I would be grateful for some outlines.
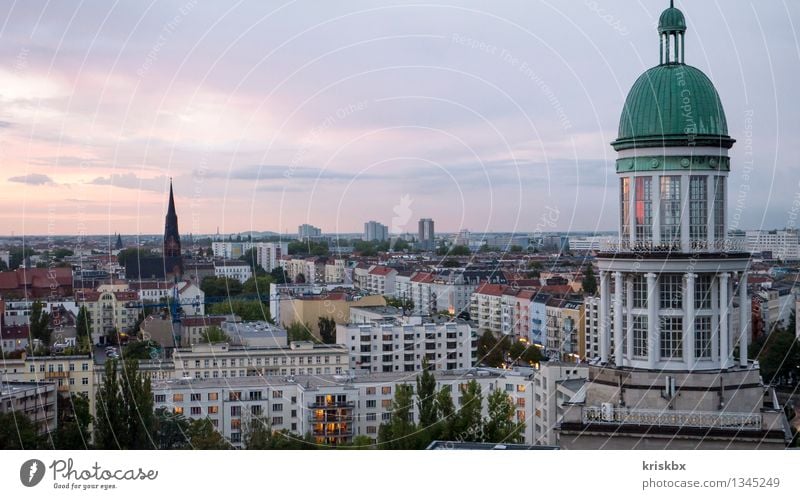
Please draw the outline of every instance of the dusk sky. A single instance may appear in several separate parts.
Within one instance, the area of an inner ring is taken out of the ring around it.
[[[0,187],[0,234],[153,233],[163,232],[169,177],[173,178],[182,234],[266,230],[295,233],[300,223],[312,223],[327,232],[359,232],[366,220],[377,220],[396,230],[415,232],[418,218],[433,217],[438,231],[616,230],[618,210],[612,147],[627,90],[644,70],[658,63],[657,19],[668,0],[518,1],[489,2],[311,1],[210,2],[202,0],[45,2],[5,0],[0,8]],[[784,0],[676,1],[687,17],[686,62],[703,70],[717,86],[726,111],[730,135],[736,139],[729,183],[729,222],[731,229],[795,227],[800,193],[800,107],[797,96],[800,85],[800,2]]]

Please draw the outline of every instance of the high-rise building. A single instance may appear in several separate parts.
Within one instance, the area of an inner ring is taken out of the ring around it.
[[[705,73],[684,63],[685,17],[679,9],[669,6],[659,18],[660,64],[646,71],[633,85],[622,111],[618,139],[611,144],[617,152],[616,169],[619,178],[620,240],[600,250],[597,261],[600,270],[599,357],[589,368],[588,383],[565,412],[560,427],[560,447],[582,449],[783,448],[791,439],[786,418],[771,388],[762,383],[758,365],[747,358],[750,307],[732,308],[736,294],[740,303],[750,303],[747,294],[748,253],[726,238],[726,186],[731,160],[728,153],[735,141],[729,135],[719,94]]]
[[[388,226],[382,224],[374,221],[369,221],[364,224],[364,233],[362,237],[363,241],[377,241],[381,242],[389,240],[389,231]]]
[[[302,240],[320,237],[322,233],[321,229],[309,224],[303,224],[298,227],[298,238]]]
[[[424,218],[419,220],[418,233],[418,238],[421,249],[429,251],[433,250],[435,247],[435,242],[434,221],[429,218]]]

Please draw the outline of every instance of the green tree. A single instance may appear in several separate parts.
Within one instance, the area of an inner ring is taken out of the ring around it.
[[[596,294],[597,290],[597,283],[593,268],[591,264],[588,264],[585,271],[582,285],[584,293],[592,295]]]
[[[221,328],[212,325],[208,327],[201,333],[200,340],[201,343],[220,343],[231,342],[229,337]]]
[[[148,360],[161,357],[160,356],[162,349],[161,345],[157,342],[153,340],[146,340],[142,341],[129,341],[122,350],[122,355],[123,359],[127,359]]]
[[[148,258],[154,256],[151,250],[143,248],[127,248],[120,251],[117,255],[117,259],[120,266],[124,267],[129,260],[135,259],[139,259]]]
[[[399,237],[394,241],[393,250],[398,252],[410,250],[410,246],[408,242],[407,241]]]
[[[397,450],[404,449],[413,449],[417,447],[415,439],[416,426],[413,421],[411,414],[413,407],[413,389],[411,385],[404,384],[396,385],[396,391],[392,406],[391,416],[389,422],[381,425],[379,428],[378,440],[381,448]]]
[[[296,450],[313,449],[316,447],[308,435],[303,437],[285,430],[278,431],[274,431],[265,417],[254,417],[249,420],[244,430],[243,443],[245,448],[249,450]]]
[[[14,269],[18,268],[24,264],[26,259],[31,256],[37,253],[31,248],[26,246],[24,247],[12,247],[9,251],[9,268]]]
[[[506,357],[511,347],[511,341],[507,336],[503,335],[498,339],[490,330],[485,330],[483,334],[479,337],[477,347],[478,362],[491,367],[500,367],[505,363]]]
[[[800,349],[795,335],[791,332],[786,330],[776,329],[768,336],[762,349],[758,357],[760,365],[760,370],[764,381],[769,384],[779,383],[791,374],[797,374],[797,366],[800,365]]]
[[[287,334],[289,341],[317,341],[307,324],[302,324],[298,322],[293,322],[287,329]]]
[[[438,419],[436,401],[436,379],[429,367],[427,359],[423,359],[422,373],[416,377],[417,405],[419,417],[419,426],[422,431],[433,428]]]
[[[508,394],[501,390],[495,390],[489,396],[487,400],[488,410],[488,416],[484,424],[484,428],[483,433],[485,441],[501,443],[522,443],[524,440],[523,432],[525,427],[524,423],[517,423],[514,421],[515,413],[515,407],[512,400]]]
[[[192,420],[189,425],[188,431],[189,443],[190,448],[197,450],[226,450],[231,449],[231,446],[220,433],[216,431],[209,419],[204,418]]]
[[[448,385],[444,385],[436,394],[436,401],[435,399],[438,420],[435,432],[437,439],[444,440],[453,440],[457,437],[455,436],[456,428],[456,412],[452,397],[452,388]]]
[[[240,260],[246,262],[250,267],[253,276],[262,276],[266,275],[266,271],[263,268],[257,261],[257,248],[251,248],[245,252],[241,257],[240,255]]]
[[[207,276],[201,281],[201,288],[207,297],[230,297],[240,295],[244,286],[236,279],[223,277]]]
[[[59,396],[57,413],[58,421],[58,427],[54,435],[54,448],[65,450],[74,450],[87,449],[91,447],[91,435],[89,428],[93,420],[90,409],[90,405],[88,397],[82,394],[73,394],[69,392],[67,397]]]
[[[139,371],[137,359],[125,359],[121,364],[116,360],[105,360],[105,377],[96,397],[97,422],[95,429],[97,447],[105,450],[122,449],[153,449],[152,437],[155,426],[151,385],[149,376]]]
[[[162,407],[155,410],[154,417],[155,436],[154,438],[157,448],[163,450],[188,449],[189,440],[189,430],[190,422],[181,414],[174,413]]]
[[[328,344],[332,344],[336,343],[336,325],[335,321],[331,318],[327,317],[320,317],[318,321],[318,325],[321,339],[323,343]]]
[[[230,299],[222,302],[213,304],[208,307],[208,313],[214,315],[227,315],[231,314],[239,316],[243,320],[247,321],[264,320],[271,322],[268,305],[265,303],[255,300]]]
[[[282,267],[275,267],[270,271],[269,275],[273,280],[277,284],[284,284],[290,281],[285,271]]]
[[[474,380],[470,380],[465,387],[461,387],[461,393],[462,403],[456,415],[456,438],[463,441],[478,442],[485,441],[482,415],[483,399],[480,385]]]
[[[30,450],[43,448],[45,443],[44,439],[39,435],[37,426],[24,413],[17,411],[11,412],[0,412],[0,450]]]
[[[87,338],[91,341],[92,328],[91,323],[91,314],[87,311],[86,307],[82,305],[79,310],[76,320],[76,331],[77,337],[79,341],[82,339]]]
[[[257,294],[264,297],[263,299],[267,299],[269,297],[270,285],[273,281],[272,275],[263,275],[261,276],[254,276],[244,282],[242,289],[242,294]]]
[[[41,301],[37,300],[32,304],[30,319],[30,333],[33,338],[40,340],[45,347],[50,347],[50,342],[51,331],[50,326],[50,314],[44,310],[44,307]]]

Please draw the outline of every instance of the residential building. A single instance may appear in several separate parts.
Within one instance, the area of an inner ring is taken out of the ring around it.
[[[304,240],[316,238],[321,237],[322,233],[321,229],[309,224],[303,224],[298,227],[298,237],[300,240]]]
[[[348,283],[346,268],[346,260],[342,259],[334,259],[332,263],[330,261],[324,265],[324,282],[328,284],[341,283]],[[352,282],[352,277],[349,281]]]
[[[8,381],[3,377],[0,381],[0,413],[10,413],[15,412],[23,414],[36,426],[39,434],[44,435],[57,430],[57,408],[58,402],[55,384],[47,382],[30,382]]]
[[[435,249],[435,238],[434,221],[429,218],[424,218],[419,220],[418,227],[418,238],[419,248],[424,251],[431,251]]]
[[[750,253],[759,253],[763,255],[767,255],[771,258],[784,261],[789,260],[796,261],[800,260],[800,237],[797,229],[787,229],[785,230],[750,230],[745,232],[746,248]]]
[[[545,353],[551,358],[563,360],[577,360],[585,358],[585,324],[583,302],[550,297],[546,304],[546,328],[547,332]]]
[[[199,315],[182,317],[181,324],[182,333],[188,345],[194,345],[202,342],[203,335],[207,332],[208,328],[213,326],[221,328],[222,323],[226,321],[228,317],[219,315],[215,316]]]
[[[563,415],[565,405],[584,387],[588,374],[588,365],[556,361],[541,362],[539,368],[535,370],[532,377],[533,403],[534,410],[529,424],[532,426],[533,442],[540,445],[558,446],[558,439],[557,426]]]
[[[43,298],[53,299],[67,297],[73,295],[73,286],[72,269],[58,267],[53,269],[43,268],[22,268],[0,272],[0,295],[5,299],[16,299],[29,300]]]
[[[109,337],[121,333],[130,333],[135,325],[142,308],[138,293],[133,291],[108,291],[76,290],[75,295],[75,307],[85,306],[90,315],[92,332],[92,344],[104,344],[109,341]]]
[[[222,277],[236,280],[243,283],[252,277],[252,271],[250,265],[244,262],[237,263],[231,262],[215,262],[214,267],[215,277]]]
[[[389,231],[388,226],[382,224],[374,221],[371,221],[364,223],[364,232],[362,238],[365,241],[374,241],[383,242],[389,240]]]
[[[288,346],[288,340],[287,331],[266,321],[241,321],[227,320],[222,322],[221,327],[222,331],[228,336],[231,344],[250,348],[283,347]]]
[[[364,291],[372,294],[384,296],[393,296],[395,293],[395,281],[398,271],[392,268],[383,266],[373,266],[368,273],[367,282]]]

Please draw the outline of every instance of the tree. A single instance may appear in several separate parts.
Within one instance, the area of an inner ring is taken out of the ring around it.
[[[306,283],[306,278],[304,273],[298,273],[297,275],[296,273],[295,280],[294,278],[295,283],[301,284]]]
[[[208,327],[201,333],[200,340],[201,343],[220,343],[231,342],[229,337],[221,328],[212,325]]]
[[[484,424],[484,430],[483,432],[485,441],[503,443],[522,443],[524,440],[524,423],[519,423],[514,422],[515,410],[511,397],[502,390],[495,390],[489,396],[487,400],[488,408],[488,416]]]
[[[41,341],[42,345],[49,348],[50,342],[51,331],[50,328],[50,314],[44,310],[44,307],[41,301],[37,300],[32,305],[30,319],[30,333],[33,338]]]
[[[241,294],[243,288],[242,283],[235,279],[222,277],[206,276],[201,282],[201,289],[207,297],[226,297],[235,296]]]
[[[54,435],[54,448],[65,450],[77,450],[90,448],[91,436],[89,428],[93,420],[90,409],[90,405],[88,397],[82,394],[72,394],[68,391],[68,397],[59,396],[57,413],[58,423],[58,428]]]
[[[192,420],[189,425],[188,430],[189,444],[190,448],[197,450],[226,450],[231,449],[231,445],[220,433],[216,431],[210,420],[205,418]]]
[[[24,246],[26,247],[14,247],[9,250],[9,268],[13,269],[17,269],[25,263],[25,260],[36,253],[32,248]]]
[[[157,448],[163,450],[185,449],[188,448],[189,438],[189,430],[190,422],[181,414],[174,413],[162,407],[155,410],[154,418],[155,422],[155,435],[154,439]]]
[[[39,449],[44,447],[44,439],[39,435],[37,426],[24,413],[17,411],[11,412],[0,412],[0,450],[26,450]]]
[[[490,330],[485,330],[483,334],[478,340],[477,350],[478,362],[491,367],[500,367],[504,364],[506,356],[511,346],[509,338],[504,335],[498,339]]]
[[[293,322],[287,329],[287,334],[289,341],[311,341],[316,342],[317,340],[312,333],[309,326],[306,324],[302,324],[298,322]]]
[[[248,422],[244,430],[243,443],[245,448],[249,450],[291,450],[314,449],[315,445],[311,440],[310,436],[302,437],[286,430],[274,431],[265,417],[252,417]]]
[[[764,345],[758,357],[760,365],[761,374],[765,382],[769,384],[779,383],[791,374],[797,375],[798,368],[797,367],[800,363],[800,351],[797,340],[792,332],[780,329],[776,329],[768,336]]]
[[[336,343],[336,325],[335,321],[331,318],[327,317],[320,317],[318,321],[318,325],[321,339],[323,343],[328,344],[332,344]]]
[[[270,271],[269,275],[273,280],[277,284],[284,284],[289,281],[288,277],[285,271],[282,267],[275,267]]]
[[[407,251],[410,247],[409,243],[403,239],[398,237],[395,241],[393,246],[393,250],[399,252],[403,251]]]
[[[433,428],[437,420],[436,391],[436,381],[434,376],[428,365],[427,359],[423,359],[422,374],[416,377],[417,405],[419,417],[419,423],[420,429],[424,431]]]
[[[410,385],[404,384],[396,385],[396,391],[392,406],[392,410],[390,419],[388,423],[382,424],[379,428],[379,434],[378,438],[381,448],[396,450],[417,448],[414,436],[416,431],[416,427],[411,416],[411,411],[413,408],[413,389]]]
[[[160,357],[160,353],[162,349],[161,345],[157,342],[153,340],[146,340],[144,341],[131,341],[123,348],[122,353],[123,359],[127,359],[148,360]]]
[[[155,426],[151,385],[149,376],[139,371],[137,359],[125,359],[121,364],[116,360],[105,360],[105,378],[97,393],[96,402],[97,423],[95,427],[97,448],[108,450],[117,449],[153,449],[152,437]]]
[[[269,295],[270,285],[273,281],[274,283],[272,276],[268,275],[254,276],[245,281],[242,288],[242,294],[257,294],[267,299]]]
[[[265,320],[271,322],[268,305],[262,302],[255,300],[229,299],[222,302],[213,304],[208,309],[208,313],[219,315],[227,315],[231,314],[239,316],[242,320],[247,321]]]
[[[452,397],[452,390],[450,385],[444,385],[436,394],[436,401],[435,399],[438,420],[437,424],[436,433],[437,438],[443,440],[451,440],[455,439],[456,423],[456,412]]]
[[[79,341],[87,338],[91,341],[92,328],[91,323],[91,314],[87,311],[86,307],[82,305],[79,310],[76,320],[76,331],[77,337]]]
[[[583,280],[583,289],[584,293],[592,295],[596,294],[597,290],[597,283],[593,268],[591,264],[587,264]]]
[[[480,442],[485,441],[482,414],[483,399],[480,386],[475,380],[471,380],[465,387],[461,387],[461,391],[462,403],[455,417],[456,431],[456,438],[463,441]]]
[[[148,249],[142,248],[128,248],[119,251],[117,255],[117,259],[120,266],[125,267],[127,262],[132,260],[145,258],[152,257],[153,255],[152,251]]]

